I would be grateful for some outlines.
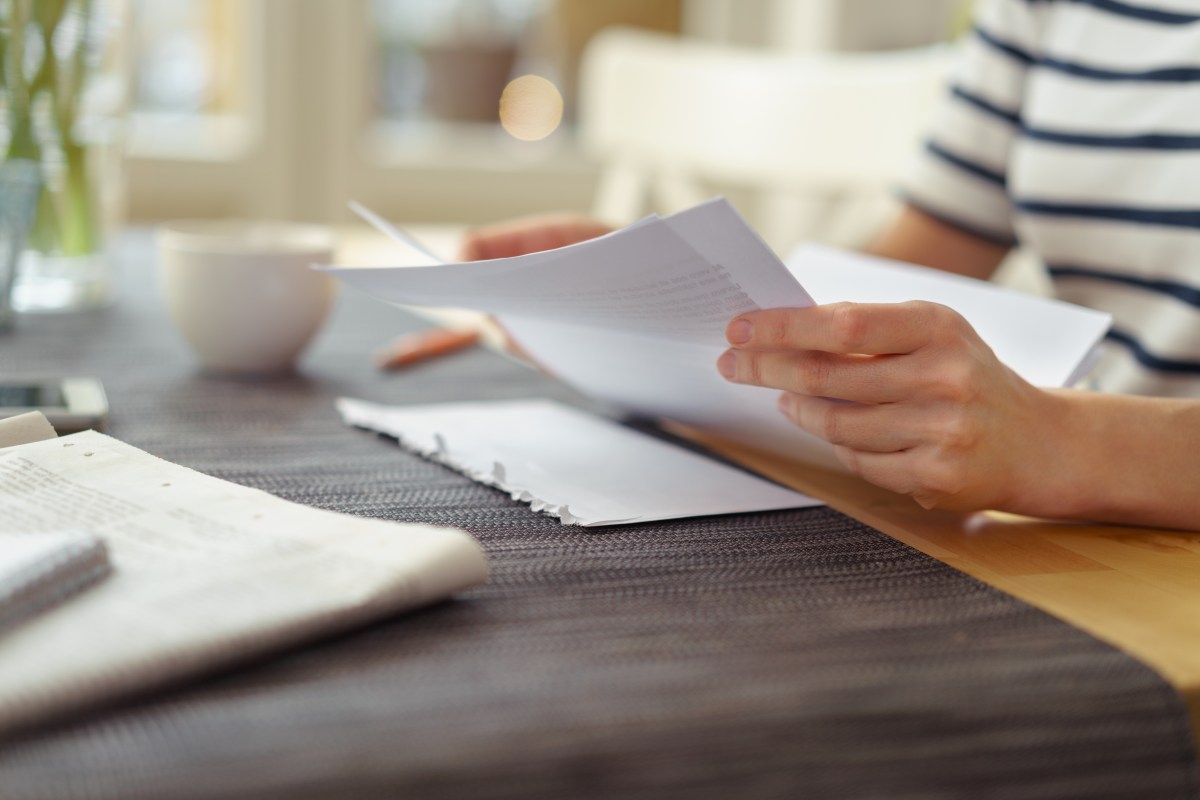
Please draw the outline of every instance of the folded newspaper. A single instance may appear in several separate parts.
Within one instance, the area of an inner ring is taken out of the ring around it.
[[[113,573],[104,581],[0,635],[0,733],[86,706],[139,692],[447,597],[486,580],[485,554],[468,534],[458,530],[361,518],[303,506],[169,463],[105,435],[87,432],[0,449],[0,535],[51,536],[66,530],[84,530],[107,543]]]

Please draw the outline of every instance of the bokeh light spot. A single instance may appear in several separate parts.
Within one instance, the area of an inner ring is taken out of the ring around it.
[[[506,86],[500,98],[499,113],[501,125],[514,138],[525,141],[536,141],[545,138],[555,131],[561,122],[563,111],[563,98],[555,85],[544,77],[533,75],[525,75],[514,79]]]

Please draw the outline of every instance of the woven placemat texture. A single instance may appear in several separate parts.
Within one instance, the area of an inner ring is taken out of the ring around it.
[[[367,353],[388,337],[421,325],[405,313],[348,291],[296,377],[254,383],[201,375],[171,328],[154,294],[147,237],[124,242],[125,287],[117,307],[79,316],[24,318],[17,334],[0,340],[0,373],[81,373],[101,376],[111,396],[111,434],[165,458],[302,503],[366,516],[460,526],[473,533],[491,556],[491,582],[454,600],[149,697],[129,701],[0,742],[0,798],[506,798],[641,797],[966,798],[1196,798],[1196,755],[1181,699],[1149,668],[1089,636],[830,509],[754,514],[602,529],[568,528],[378,437],[340,425],[332,401],[342,393],[388,403],[545,396],[577,401],[568,390],[492,353],[471,350],[391,376],[372,372]]]

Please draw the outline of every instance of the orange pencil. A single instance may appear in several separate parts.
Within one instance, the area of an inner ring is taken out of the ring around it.
[[[475,331],[457,331],[439,328],[434,328],[402,336],[374,353],[373,360],[376,367],[384,370],[399,369],[426,359],[444,355],[475,344],[479,339],[479,333]]]

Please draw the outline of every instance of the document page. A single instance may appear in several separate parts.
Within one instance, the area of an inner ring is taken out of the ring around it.
[[[342,397],[337,404],[345,423],[394,436],[405,448],[452,467],[475,480],[509,493],[513,498],[569,524],[591,527],[701,516],[815,506],[822,502],[751,474],[603,418],[548,400],[385,406]]]
[[[627,331],[586,327],[526,316],[503,317],[505,328],[538,365],[586,395],[634,413],[678,422],[753,448],[834,468],[842,468],[829,445],[792,424],[776,408],[777,391],[730,383],[720,376],[714,364],[724,348],[679,341],[649,341]],[[899,302],[916,298],[941,303],[960,312],[1008,366],[1037,386],[1064,386],[1074,384],[1110,325],[1109,314],[1013,291],[978,280],[806,244],[790,257],[786,267],[804,282],[818,302]]]
[[[790,424],[776,409],[777,391],[730,384],[718,375],[715,362],[725,348],[724,327],[737,313],[760,308],[803,307],[819,302],[899,302],[916,299],[942,303],[960,312],[1009,367],[1037,386],[1073,385],[1091,364],[1112,318],[1107,315],[1069,304],[1023,294],[982,281],[822,247],[803,246],[784,265],[725,200],[716,199],[662,219],[650,218],[604,237],[547,252],[494,261],[408,268],[330,269],[331,273],[394,303],[464,307],[494,313],[535,363],[588,395],[636,414],[679,422],[751,447],[840,469],[831,447]],[[412,263],[429,264],[429,257],[406,244]]]
[[[725,348],[678,341],[647,340],[629,333],[521,317],[505,317],[502,321],[509,333],[541,368],[586,395],[627,412],[654,419],[671,420],[759,450],[811,462],[832,469],[845,470],[828,444],[792,424],[777,408],[778,391],[728,382],[716,370],[716,360]]]
[[[58,435],[47,419],[41,412],[33,411],[0,420],[0,448],[6,448],[12,446],[53,438]]]
[[[353,268],[325,267],[325,271],[389,302],[406,305],[470,308],[492,314],[526,316],[668,339],[720,345],[726,323],[736,314],[764,307],[812,305],[812,299],[725,200],[715,200],[672,218],[647,220],[603,237],[551,251],[491,261],[428,266],[429,257],[407,243],[402,252],[410,253],[412,266]],[[697,229],[704,231],[704,239],[684,239]]]
[[[479,546],[459,530],[393,523],[309,508],[171,464],[104,435],[91,431],[0,450],[0,532],[47,533],[69,529],[90,531],[107,542],[113,569],[110,578],[43,616],[0,637],[0,732],[72,709],[143,690],[449,596],[485,580],[487,563]]]
[[[807,243],[796,249],[787,260],[788,269],[822,304],[844,301],[867,303],[894,303],[921,299],[945,305],[961,313],[1000,359],[1033,385],[1051,387],[1072,385],[1080,379],[1085,368],[1091,364],[1087,356],[1101,343],[1112,321],[1107,313],[1021,292],[981,280],[866,255],[850,254],[827,247]]]

